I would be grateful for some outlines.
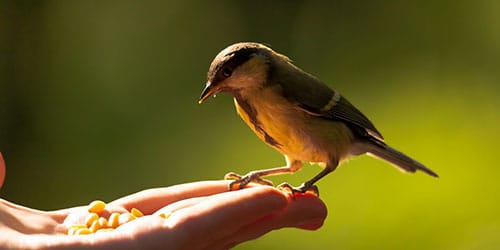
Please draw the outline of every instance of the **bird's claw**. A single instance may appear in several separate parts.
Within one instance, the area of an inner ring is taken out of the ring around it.
[[[294,195],[297,193],[303,194],[304,193],[311,193],[318,197],[319,197],[319,190],[317,186],[315,185],[308,185],[305,183],[302,184],[298,187],[294,187],[289,184],[285,182],[281,184],[276,187],[282,191],[290,193],[293,195]]]
[[[243,176],[235,173],[233,172],[232,172],[225,174],[224,179],[229,180],[233,180],[229,185],[229,190],[243,189],[243,188],[251,182],[257,183],[263,185],[274,186],[272,182],[268,180],[263,179],[255,172],[251,172]]]

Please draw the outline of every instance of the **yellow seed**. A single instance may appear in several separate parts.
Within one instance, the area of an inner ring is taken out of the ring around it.
[[[138,217],[142,217],[143,215],[143,214],[140,210],[136,208],[132,208],[131,210],[131,214],[138,218]]]
[[[111,228],[115,228],[119,226],[119,219],[118,221],[120,214],[120,213],[115,212],[111,214],[108,220],[108,227]]]
[[[88,227],[84,224],[74,224],[70,226],[67,233],[69,235],[75,235],[77,230],[82,228],[86,228]]]
[[[72,228],[87,228],[87,225],[83,224],[73,224],[69,227]]]
[[[106,205],[106,203],[102,201],[98,200],[94,200],[96,201],[91,202],[88,207],[88,211],[92,213],[98,213],[103,211]]]
[[[91,234],[93,233],[90,229],[86,228],[80,228],[76,230],[75,235],[82,235]]]
[[[89,228],[92,232],[95,232],[101,228],[101,227],[98,220],[96,220],[96,222],[95,220]]]
[[[81,228],[74,227],[70,227],[68,230],[67,234],[70,235],[75,235],[77,230]]]
[[[166,213],[162,212],[163,213],[159,213],[159,216],[164,219],[166,219],[170,217],[171,216],[171,212]]]
[[[127,212],[125,213],[120,214],[120,215],[118,219],[119,225],[122,225],[135,219],[135,216]]]
[[[98,220],[98,222],[100,226],[100,228],[107,228],[108,226],[108,220],[104,217],[100,217]]]
[[[74,224],[70,226],[68,230],[68,235],[75,235],[77,230],[81,228],[87,228],[87,225],[81,224]]]
[[[99,216],[95,213],[89,213],[85,219],[85,225],[88,227],[90,227],[94,221],[98,220],[99,218]]]

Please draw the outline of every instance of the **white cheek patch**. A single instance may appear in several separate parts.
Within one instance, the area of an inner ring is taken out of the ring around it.
[[[249,88],[258,87],[265,81],[267,72],[267,66],[262,58],[258,56],[254,56],[246,62],[235,69],[232,75],[229,79],[228,83],[231,87],[240,89],[243,88]]]

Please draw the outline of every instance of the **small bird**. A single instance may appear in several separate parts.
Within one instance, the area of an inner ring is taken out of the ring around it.
[[[233,95],[237,113],[256,134],[262,140],[285,156],[287,166],[253,171],[243,176],[233,173],[228,173],[225,179],[235,179],[229,184],[229,189],[242,188],[251,182],[269,185],[273,183],[261,177],[296,172],[302,168],[304,162],[321,163],[324,167],[320,173],[297,187],[284,183],[278,186],[294,193],[303,193],[309,191],[319,194],[315,183],[328,174],[336,169],[341,162],[353,156],[367,154],[384,160],[394,165],[404,172],[415,172],[419,170],[438,178],[438,175],[420,163],[386,144],[383,137],[370,120],[338,92],[329,87],[317,78],[295,66],[289,58],[274,51],[269,47],[259,43],[243,42],[231,45],[220,52],[211,63],[208,73],[206,85],[199,100],[200,105],[209,97],[221,92],[225,92]]]

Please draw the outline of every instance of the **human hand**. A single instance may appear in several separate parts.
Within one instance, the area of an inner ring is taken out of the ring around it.
[[[40,211],[16,205],[0,199],[0,245],[7,248],[68,249],[78,248],[99,249],[203,249],[225,249],[261,236],[273,230],[285,227],[293,227],[311,230],[320,228],[326,216],[326,205],[314,195],[306,194],[291,196],[271,187],[255,185],[241,190],[227,192],[228,181],[203,181],[163,188],[151,189],[127,196],[109,203],[106,207],[107,212],[123,212],[134,207],[142,211],[146,215],[125,224],[110,232],[87,235],[66,235],[67,229],[71,224],[80,222],[87,213],[85,206],[49,212]],[[158,213],[171,214],[166,220],[158,216]]]

